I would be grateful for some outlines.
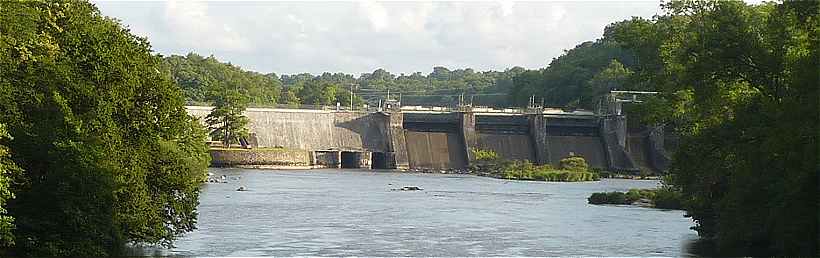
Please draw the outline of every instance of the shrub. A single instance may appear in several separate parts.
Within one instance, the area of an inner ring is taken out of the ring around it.
[[[588,199],[588,203],[593,204],[631,204],[641,199],[646,199],[650,200],[655,208],[666,209],[681,209],[681,196],[679,192],[669,187],[665,186],[658,189],[631,189],[625,193],[621,192],[605,192],[593,193]]]
[[[476,161],[490,161],[497,160],[499,157],[497,153],[491,150],[487,150],[475,148],[471,148],[471,151]]]
[[[584,172],[589,171],[589,166],[583,157],[579,156],[571,156],[560,160],[560,168],[563,169],[573,171],[579,171]]]
[[[680,192],[674,190],[668,187],[663,187],[656,190],[654,196],[651,198],[656,208],[665,209],[681,209],[681,196]]]
[[[632,204],[627,199],[626,195],[622,192],[612,191],[614,192],[605,192],[593,193],[588,199],[588,203],[593,204]]]

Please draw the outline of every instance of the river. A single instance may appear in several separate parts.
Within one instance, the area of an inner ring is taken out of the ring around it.
[[[175,248],[157,251],[162,255],[207,256],[579,256],[688,256],[687,246],[698,237],[690,228],[693,224],[681,211],[622,206],[601,206],[587,204],[586,199],[593,192],[657,187],[659,181],[605,179],[598,182],[564,183],[513,181],[465,175],[404,173],[387,171],[359,170],[281,170],[221,169],[211,168],[211,173],[228,176],[228,183],[211,183],[203,185],[200,199],[198,229],[178,239]],[[391,191],[402,186],[420,186],[424,191]],[[249,191],[235,191],[243,186]]]

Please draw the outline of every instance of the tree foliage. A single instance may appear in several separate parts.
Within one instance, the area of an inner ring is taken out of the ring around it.
[[[604,40],[598,40],[594,42],[584,42],[551,61],[545,69],[527,71],[513,78],[513,87],[510,93],[513,102],[520,107],[527,104],[529,99],[534,95],[537,105],[543,100],[546,106],[569,107],[582,108],[592,110],[596,107],[600,95],[607,92],[598,83],[603,83],[603,77],[616,71],[611,69],[624,69],[616,72],[626,73],[626,69],[634,65],[635,59],[632,51],[627,50],[612,42]],[[618,78],[605,78],[618,80],[619,87],[626,83]],[[600,74],[609,67],[610,71],[604,74]],[[621,67],[616,66],[621,63]],[[599,79],[594,79],[597,75]]]
[[[21,172],[20,168],[9,158],[9,151],[7,147],[0,145],[0,248],[8,247],[14,245],[14,240],[13,229],[15,228],[14,223],[14,218],[8,215],[8,211],[6,209],[6,204],[9,200],[14,198],[14,194],[10,188],[11,182],[14,178],[18,177]],[[6,128],[4,124],[0,124],[0,140],[5,140],[9,138]]]
[[[105,17],[90,3],[79,1],[28,1],[24,2],[0,2],[0,123],[6,124],[11,138],[3,140],[16,164],[25,171],[10,186],[16,198],[9,201],[7,207],[9,215],[14,217],[15,253],[19,255],[52,255],[97,256],[115,254],[128,242],[169,245],[180,234],[194,229],[199,190],[209,159],[204,142],[205,133],[195,119],[186,114],[183,95],[162,65],[162,59],[152,54],[147,40],[133,35],[116,21]]]
[[[188,101],[199,102],[209,102],[210,91],[219,91],[231,85],[237,85],[242,88],[250,100],[250,105],[286,104],[294,107],[300,104],[311,105],[334,105],[338,102],[343,106],[349,106],[352,89],[355,93],[353,99],[355,107],[367,103],[371,105],[387,98],[388,89],[393,93],[391,98],[397,98],[401,92],[403,102],[408,105],[455,105],[457,97],[461,94],[472,96],[475,105],[504,106],[512,105],[506,94],[513,88],[513,77],[525,71],[522,67],[513,67],[502,72],[494,71],[477,72],[470,68],[453,70],[443,67],[434,67],[432,72],[427,75],[418,72],[396,75],[380,68],[370,73],[364,73],[357,76],[351,74],[326,72],[319,75],[305,73],[289,75],[263,74],[244,70],[229,63],[224,63],[211,56],[205,58],[192,52],[185,56],[172,56],[164,58],[165,63],[171,70],[174,78],[182,88]]]
[[[214,56],[204,57],[190,52],[185,56],[174,55],[164,58],[165,65],[169,68],[174,79],[182,89],[187,100],[197,102],[212,101],[211,96],[221,94],[226,89],[235,90],[240,89],[252,104],[263,105],[277,103],[282,86],[275,74],[262,74],[251,71],[246,71],[235,65],[218,61]]]
[[[211,96],[211,99],[214,104],[213,110],[207,115],[205,121],[209,126],[211,138],[221,141],[226,147],[230,147],[230,144],[239,142],[239,139],[244,139],[249,136],[248,127],[249,119],[243,113],[247,107],[247,95],[243,94],[238,90],[229,90],[227,89],[222,92],[214,93],[218,95]]]
[[[652,20],[634,19],[614,24],[606,29],[605,38],[637,53],[638,64],[634,68],[633,80],[662,93],[660,97],[644,104],[644,118],[650,122],[672,124],[681,136],[681,145],[674,157],[669,182],[681,192],[687,212],[695,221],[700,235],[717,240],[719,251],[726,255],[763,255],[816,256],[818,252],[817,172],[818,168],[818,84],[820,73],[818,1],[800,1],[749,6],[741,2],[723,1],[672,1],[663,6],[667,13]]]

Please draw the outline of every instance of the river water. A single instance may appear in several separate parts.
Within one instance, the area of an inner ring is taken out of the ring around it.
[[[687,246],[697,238],[696,233],[688,228],[694,225],[681,211],[663,210],[626,206],[601,206],[587,204],[586,198],[595,191],[624,191],[630,188],[654,188],[659,181],[649,181],[606,179],[598,182],[564,183],[513,181],[465,175],[405,173],[367,170],[299,170],[210,169],[215,175],[227,175],[228,183],[212,183],[203,185],[200,199],[198,229],[183,236],[176,243],[176,248],[160,251],[162,255],[206,256],[577,256],[688,256]],[[402,186],[420,186],[424,191],[391,191]],[[243,186],[249,191],[235,191]]]

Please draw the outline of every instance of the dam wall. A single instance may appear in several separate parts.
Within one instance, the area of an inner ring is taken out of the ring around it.
[[[476,114],[475,117],[476,124],[477,140],[472,147],[493,151],[503,158],[513,160],[526,160],[537,163],[535,156],[535,147],[530,132],[530,123],[527,115],[502,115]]]
[[[308,151],[309,163],[302,158],[292,163],[307,164],[312,167],[360,167],[396,169],[464,169],[475,161],[471,149],[492,150],[503,158],[513,160],[527,160],[536,164],[549,164],[557,167],[562,159],[572,155],[584,157],[591,167],[605,170],[635,172],[641,167],[662,168],[669,160],[662,154],[663,134],[654,133],[637,135],[628,133],[624,116],[597,116],[589,114],[573,115],[562,114],[499,112],[473,112],[468,109],[451,112],[442,111],[358,112],[323,110],[248,108],[244,114],[249,118],[250,146],[261,149],[272,148]],[[188,106],[188,113],[203,120],[210,111],[210,107]],[[226,156],[226,160],[265,160],[276,157],[269,153],[264,156],[240,157]]]
[[[468,139],[464,137],[463,126],[463,119],[461,113],[449,112],[451,113],[403,113],[403,126],[406,143],[408,162],[409,167],[413,169],[463,169],[467,167],[469,158],[465,142]]]
[[[256,143],[258,148],[275,147],[292,149],[313,150],[339,149],[344,150],[364,150],[384,152],[388,150],[389,140],[387,136],[390,127],[388,115],[380,113],[348,112],[339,112],[316,110],[278,109],[248,108],[244,113],[250,120],[248,127],[251,134],[250,141]],[[189,113],[202,119],[210,112],[210,107],[188,107]]]
[[[599,129],[600,126],[599,121],[596,117],[585,117],[577,116],[573,117],[545,116],[546,147],[550,157],[548,159],[550,165],[558,166],[561,159],[571,156],[581,156],[585,158],[590,167],[602,169],[608,169],[609,165],[605,151],[605,143],[601,137]]]

